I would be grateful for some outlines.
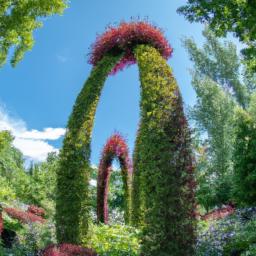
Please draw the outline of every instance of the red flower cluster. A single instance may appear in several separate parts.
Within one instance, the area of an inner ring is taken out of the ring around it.
[[[134,21],[129,23],[123,22],[117,27],[109,27],[106,32],[101,35],[97,37],[96,42],[92,46],[91,55],[89,61],[89,63],[95,66],[103,57],[106,54],[110,52],[115,53],[124,53],[124,55],[120,62],[115,66],[111,73],[114,74],[118,71],[123,69],[125,66],[137,63],[133,53],[133,49],[136,45],[141,44],[148,44],[158,49],[162,56],[166,59],[170,57],[173,50],[166,39],[163,35],[162,31],[158,28],[144,21],[140,21],[136,22]]]
[[[28,224],[28,223],[35,222],[44,223],[45,221],[45,219],[40,216],[33,214],[35,213],[28,212],[24,212],[24,211],[13,208],[4,208],[4,211],[11,217],[20,221],[20,222]]]
[[[35,206],[36,205],[30,205],[27,210],[27,212],[29,212],[38,216],[44,216],[45,214],[45,210],[43,208]]]
[[[67,244],[61,244],[59,245],[51,245],[44,249],[42,253],[42,256],[97,256],[97,254],[94,250],[82,247],[77,245]]]
[[[99,169],[102,169],[104,166],[109,165],[106,167],[110,167],[112,163],[113,158],[116,157],[120,160],[120,164],[124,166],[129,172],[132,172],[132,165],[131,161],[129,157],[129,151],[125,140],[119,133],[115,133],[108,139],[105,146],[104,146],[101,159]]]
[[[201,217],[201,219],[206,220],[216,220],[221,219],[234,213],[235,209],[232,205],[228,205],[228,206],[218,209],[212,211],[205,215]]]

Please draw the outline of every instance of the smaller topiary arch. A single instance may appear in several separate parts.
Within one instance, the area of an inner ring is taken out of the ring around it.
[[[124,192],[125,208],[124,219],[125,217],[125,223],[129,223],[130,218],[131,204],[131,188],[132,166],[131,161],[129,157],[129,153],[127,145],[123,137],[119,134],[115,133],[108,139],[103,149],[102,154],[100,161],[98,173],[97,186],[97,221],[107,224],[108,222],[108,192],[109,184],[112,168],[112,163],[115,158],[117,158],[120,164],[123,181]]]

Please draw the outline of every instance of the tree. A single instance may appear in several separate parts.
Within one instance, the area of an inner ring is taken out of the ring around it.
[[[13,179],[15,177],[15,173],[18,171],[23,170],[23,156],[21,152],[13,146],[13,137],[9,131],[1,131],[0,134],[0,171],[1,175],[5,177],[9,180]]]
[[[67,5],[67,0],[46,0],[42,1],[26,0],[0,0],[0,67],[4,65],[6,61],[8,55],[13,46],[15,50],[11,60],[12,66],[15,66],[23,57],[25,52],[32,49],[34,43],[33,32],[36,29],[42,26],[42,18],[56,14],[61,14]]]
[[[194,122],[195,130],[200,133],[196,138],[195,148],[197,155],[197,201],[208,210],[215,206],[232,201],[240,205],[251,202],[255,199],[242,197],[241,195],[248,195],[243,191],[248,188],[248,193],[254,194],[250,191],[249,180],[253,185],[254,169],[250,167],[255,159],[253,153],[256,116],[256,97],[255,90],[256,83],[255,76],[251,76],[247,71],[240,73],[245,69],[236,53],[236,48],[232,43],[218,41],[211,31],[207,30],[203,32],[206,38],[206,42],[201,49],[196,46],[195,42],[191,39],[185,39],[184,44],[188,51],[191,59],[194,63],[194,69],[192,73],[192,84],[197,94],[197,100],[195,105],[190,111],[190,119]]]
[[[56,173],[58,166],[59,156],[55,153],[49,153],[46,161],[41,163],[32,164],[28,172],[26,172],[29,180],[28,188],[29,188],[25,199],[25,193],[23,200],[25,203],[37,205],[42,207],[47,210],[48,214],[52,216],[55,211],[56,187]]]
[[[206,39],[206,42],[201,49],[196,46],[195,42],[191,39],[185,39],[184,44],[194,65],[192,76],[192,83],[197,95],[197,100],[195,105],[190,111],[190,117],[203,140],[198,146],[197,170],[198,182],[197,198],[202,205],[208,210],[212,207],[230,202],[232,196],[231,192],[233,167],[232,156],[235,138],[234,123],[234,110],[236,106],[246,109],[249,103],[249,85],[240,79],[241,76],[240,71],[242,67],[240,60],[236,52],[236,47],[231,42],[220,42],[210,30],[206,29],[203,33]]]
[[[256,152],[255,154],[256,143],[256,94],[253,94],[251,98],[251,103],[249,108],[247,112],[241,109],[237,108],[236,113],[236,134],[233,159],[234,161],[234,186],[233,190],[235,199],[238,204],[243,206],[245,205],[254,206],[256,202],[256,189],[255,191],[256,183]]]
[[[191,22],[200,22],[209,24],[210,28],[214,31],[217,36],[225,36],[228,32],[232,32],[239,40],[248,46],[242,51],[243,53],[249,69],[256,73],[256,30],[255,19],[256,15],[255,0],[225,0],[227,1],[217,0],[212,1],[206,0],[188,0],[186,5],[179,8],[178,12],[185,15],[186,18]]]
[[[0,131],[0,179],[1,187],[0,198],[7,202],[14,199],[26,204],[34,204],[43,207],[48,210],[48,214],[51,215],[54,213],[55,203],[56,171],[58,164],[58,156],[54,153],[50,153],[48,156],[47,161],[36,164],[32,164],[28,171],[24,167],[24,162],[22,153],[13,146],[13,140],[14,138],[9,131]],[[9,190],[9,196],[7,193]]]

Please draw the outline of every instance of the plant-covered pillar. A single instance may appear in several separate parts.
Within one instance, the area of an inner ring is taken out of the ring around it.
[[[63,143],[63,147],[60,153],[60,162],[57,174],[56,216],[57,239],[59,243],[70,243],[79,244],[83,238],[88,234],[89,214],[91,208],[89,204],[89,181],[91,173],[90,162],[90,150],[91,136],[96,109],[103,85],[108,75],[120,58],[120,55],[105,55],[102,59],[94,68],[89,78],[86,82],[76,101],[71,115],[68,122],[66,135]]]
[[[184,115],[181,96],[177,84],[167,63],[156,49],[147,45],[140,45],[135,48],[135,56],[137,60],[139,68],[141,87],[141,123],[139,135],[139,141],[141,145],[139,154],[140,158],[140,188],[145,196],[145,213],[143,227],[142,250],[142,255],[154,256],[158,255],[189,256],[194,254],[194,186],[193,169],[190,144],[190,138],[186,119]]]
[[[130,222],[131,200],[131,186],[132,168],[127,145],[123,137],[119,134],[113,134],[108,140],[103,150],[101,158],[98,172],[97,187],[97,221],[107,224],[108,222],[108,195],[109,183],[112,170],[112,163],[115,158],[119,161],[121,169],[122,179],[123,183],[124,197],[125,208],[124,217],[126,225]]]
[[[141,123],[137,132],[135,144],[133,154],[133,165],[132,186],[132,197],[131,206],[132,204],[131,211],[131,224],[134,226],[138,227],[142,227],[143,223],[144,215],[144,204],[145,200],[143,197],[143,191],[141,187],[141,163],[143,166],[143,164],[140,160],[140,154],[143,150],[143,146],[140,141],[141,137],[140,135],[140,131]]]
[[[87,234],[90,210],[88,188],[90,173],[89,160],[91,135],[96,108],[104,82],[110,72],[115,73],[126,65],[138,62],[141,86],[141,122],[137,140],[137,166],[139,178],[132,185],[139,187],[140,198],[138,202],[139,209],[143,209],[140,219],[143,224],[142,255],[147,256],[166,255],[181,256],[192,256],[194,243],[194,187],[193,170],[189,134],[187,123],[183,110],[181,97],[178,87],[166,60],[170,57],[172,50],[159,29],[145,22],[133,22],[129,23],[121,23],[118,28],[111,28],[98,38],[93,47],[90,63],[94,65],[94,69],[78,97],[68,124],[67,131],[60,159],[60,166],[57,176],[57,205],[56,213],[57,237],[59,242],[79,243],[83,237]]]

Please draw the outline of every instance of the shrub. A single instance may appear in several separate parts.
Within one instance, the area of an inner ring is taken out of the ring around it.
[[[21,210],[13,208],[4,208],[4,211],[11,217],[18,220],[23,223],[27,223],[36,222],[43,223],[46,221],[42,217],[34,214],[30,212],[25,212]]]
[[[84,239],[84,245],[87,247],[94,248],[100,256],[138,256],[140,248],[139,241],[140,243],[140,231],[132,227],[128,226],[120,225],[116,225],[110,226],[101,224],[103,225],[92,225],[90,231],[90,240]]]
[[[205,231],[205,229],[199,233],[197,241],[196,256],[203,256],[207,255],[211,256],[240,255],[255,255],[251,253],[255,250],[256,238],[255,232],[256,226],[256,207],[249,208],[239,209],[235,211],[235,214],[229,216],[221,220],[211,222],[209,227]]]
[[[50,245],[45,249],[43,250],[42,255],[43,256],[97,256],[97,254],[91,249],[83,248],[83,247],[71,244],[62,244],[58,245]]]
[[[36,205],[30,205],[27,210],[27,212],[29,212],[38,216],[44,216],[45,214],[45,210],[43,208],[35,206]]]

